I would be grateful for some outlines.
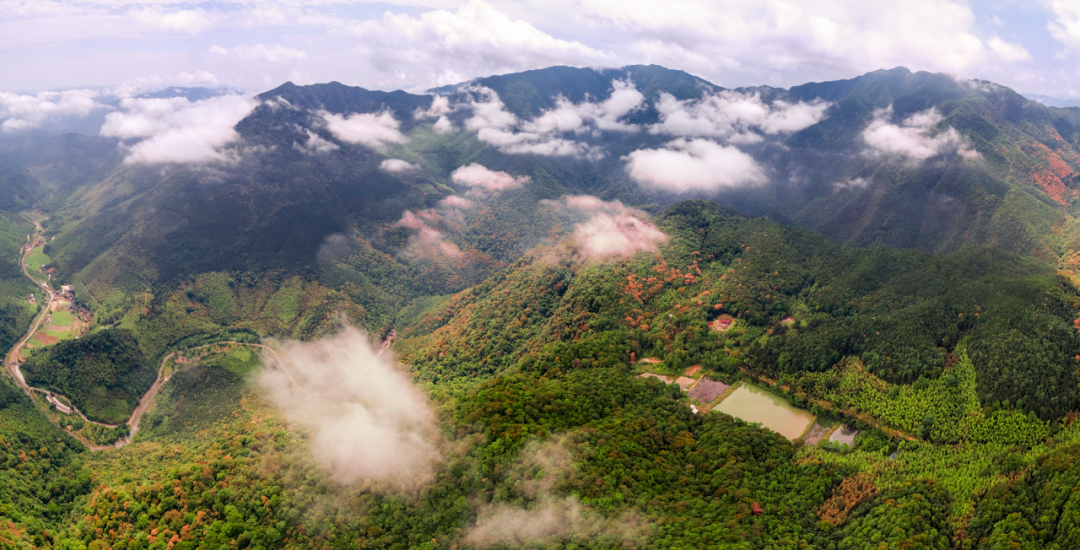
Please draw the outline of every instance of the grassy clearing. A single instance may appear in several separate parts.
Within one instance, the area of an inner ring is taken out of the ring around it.
[[[28,268],[31,273],[36,273],[40,272],[42,266],[51,262],[51,258],[42,251],[43,247],[38,247],[32,250],[31,254],[27,257],[25,261],[28,265]]]
[[[60,327],[68,327],[72,325],[74,321],[74,315],[69,311],[56,311],[52,313],[51,320],[51,324]]]

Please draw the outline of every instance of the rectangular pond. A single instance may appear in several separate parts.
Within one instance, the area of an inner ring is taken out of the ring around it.
[[[751,423],[759,423],[791,440],[798,438],[815,420],[815,416],[808,411],[793,406],[781,397],[745,382],[711,410],[724,413]]]

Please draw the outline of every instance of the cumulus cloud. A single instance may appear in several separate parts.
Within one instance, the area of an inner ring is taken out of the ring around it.
[[[387,143],[405,143],[409,139],[399,131],[400,124],[388,110],[378,113],[356,113],[344,116],[319,110],[318,115],[324,120],[327,129],[338,139],[351,143],[359,143],[373,147],[379,147]]]
[[[434,118],[437,119],[433,126],[437,131],[444,133],[452,132],[454,128],[453,124],[446,115],[453,110],[450,106],[449,99],[443,96],[435,95],[433,98],[431,106],[427,109],[417,109],[414,113],[414,119],[419,120]]]
[[[394,173],[400,173],[414,171],[419,169],[419,166],[400,159],[386,159],[380,163],[380,169],[387,172]]]
[[[956,153],[966,158],[978,158],[978,153],[970,148],[960,134],[952,127],[934,133],[930,131],[944,119],[934,107],[914,114],[897,124],[889,122],[893,117],[892,106],[875,111],[871,122],[861,134],[869,149],[871,155],[901,157],[916,161],[924,160],[937,155]]]
[[[471,91],[475,98],[469,107],[474,115],[466,121],[466,128],[477,131],[477,138],[507,153],[553,156],[575,156],[596,159],[602,157],[600,149],[567,137],[569,135],[586,135],[599,136],[602,131],[635,132],[638,127],[620,121],[620,118],[643,106],[644,96],[629,82],[615,81],[609,98],[599,103],[587,100],[576,104],[563,97],[555,98],[556,106],[533,119],[522,121],[507,110],[495,91],[482,87],[475,87]]]
[[[428,87],[460,83],[476,75],[498,74],[558,65],[591,66],[609,65],[606,54],[575,41],[561,40],[539,30],[527,21],[513,19],[481,0],[471,0],[455,11],[433,10],[415,16],[386,12],[381,19],[361,22],[351,26],[350,31],[359,39],[361,56],[396,84],[387,83],[387,87],[422,83]]]
[[[345,483],[368,481],[386,484],[395,489],[415,488],[429,482],[441,457],[438,451],[434,418],[424,395],[412,386],[408,378],[387,353],[380,353],[369,342],[366,335],[351,327],[345,327],[337,335],[312,342],[287,341],[278,353],[280,364],[268,357],[265,364],[277,367],[263,369],[257,380],[263,394],[282,411],[286,418],[311,430],[311,451],[315,459],[339,481]]]
[[[473,163],[460,167],[451,173],[451,180],[456,183],[488,191],[499,191],[519,187],[531,179],[527,176],[513,176],[503,171],[493,171],[477,163]]]
[[[562,137],[554,131],[543,133],[534,127],[524,128],[515,115],[507,110],[495,91],[480,86],[471,91],[478,97],[470,106],[474,116],[466,120],[465,128],[477,131],[477,138],[494,146],[505,153],[518,154],[534,154],[548,156],[596,156],[594,150],[586,144]]]
[[[340,149],[338,145],[321,137],[310,129],[303,129],[307,136],[307,140],[302,145],[294,141],[293,148],[310,154],[317,154],[326,153]]]
[[[21,95],[12,93],[0,92],[0,117],[3,121],[0,127],[6,132],[21,130],[36,127],[47,121],[67,116],[83,117],[96,110],[106,109],[108,107],[96,101],[97,92],[83,89],[58,92],[43,92],[33,95]]]
[[[616,518],[605,518],[583,505],[574,496],[560,497],[553,492],[555,484],[566,478],[571,470],[572,457],[562,444],[557,442],[531,443],[522,453],[524,458],[510,475],[517,482],[513,485],[529,503],[522,507],[503,503],[486,504],[479,509],[476,523],[466,534],[465,543],[478,548],[503,547],[524,547],[539,544],[554,546],[568,538],[583,539],[607,539],[610,547],[617,547],[637,539],[643,529],[643,523],[635,515],[626,515]]]
[[[1068,0],[1051,0],[1048,5],[1056,18],[1047,23],[1047,28],[1051,35],[1069,49],[1080,49],[1080,5]]]
[[[555,133],[570,132],[580,133],[589,131],[591,126],[598,130],[630,132],[638,131],[637,127],[619,121],[619,119],[642,106],[645,98],[629,81],[614,81],[611,96],[602,102],[585,101],[575,104],[563,97],[556,98],[556,108],[542,113],[539,117],[521,124],[524,131],[543,135]]]
[[[801,130],[822,120],[831,103],[821,100],[792,103],[779,100],[766,104],[758,94],[743,94],[731,91],[724,91],[717,94],[706,94],[700,99],[679,100],[664,92],[656,104],[661,121],[649,127],[650,133],[671,135],[681,137],[709,137],[736,143],[751,143],[761,141],[760,132],[773,135]]]
[[[627,162],[626,169],[631,178],[640,183],[673,192],[714,191],[760,183],[766,180],[763,171],[753,158],[733,146],[727,146],[703,139],[678,139],[665,144],[664,148],[637,150],[624,157]]]
[[[192,102],[184,98],[154,99],[127,98],[120,103],[123,111],[110,113],[101,129],[101,135],[115,137],[125,140],[139,140],[130,146],[125,163],[163,163],[168,162],[193,163],[227,160],[222,148],[239,137],[233,127],[257,106],[256,100],[235,95],[228,95]]]
[[[1008,42],[996,36],[987,41],[987,46],[1000,58],[1004,61],[1009,63],[1029,60],[1032,58],[1030,54],[1021,44]]]
[[[241,44],[232,48],[225,48],[215,45],[210,49],[211,53],[222,55],[232,55],[240,59],[247,60],[261,60],[273,62],[280,62],[292,60],[303,59],[307,57],[306,51],[286,47],[274,44],[269,46],[260,43],[253,46],[249,46],[245,44]]]

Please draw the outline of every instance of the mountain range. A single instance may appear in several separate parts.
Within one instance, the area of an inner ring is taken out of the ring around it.
[[[1048,106],[994,83],[897,68],[830,83],[726,89],[687,73],[653,65],[605,69],[558,67],[482,78],[421,93],[375,91],[341,84],[283,85],[250,98],[225,89],[174,88],[114,101],[67,132],[10,132],[0,137],[0,265],[0,340],[11,349],[38,318],[49,320],[16,358],[34,392],[0,386],[0,443],[9,479],[0,482],[0,541],[11,547],[100,548],[520,547],[790,548],[1070,548],[1080,534],[1073,508],[1080,377],[1080,231],[1080,109]],[[753,386],[814,418],[793,438],[720,411],[721,405]],[[860,431],[850,445],[808,443],[817,429],[838,434],[840,425]],[[71,310],[38,309],[63,284]],[[352,367],[326,357],[359,357]],[[87,452],[120,441],[121,450]]]

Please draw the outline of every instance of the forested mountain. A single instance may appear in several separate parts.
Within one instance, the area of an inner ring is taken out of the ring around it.
[[[46,548],[868,548],[1070,548],[1077,528],[1072,506],[1080,404],[1080,229],[1075,215],[1080,172],[1080,110],[1046,107],[995,84],[895,68],[843,81],[728,90],[684,72],[652,65],[612,69],[554,68],[483,78],[422,93],[371,91],[338,83],[281,86],[248,99],[224,90],[175,88],[118,101],[101,114],[101,135],[9,133],[0,138],[0,257],[1,284],[14,297],[0,307],[0,339],[14,346],[49,289],[68,284],[86,333],[23,354],[22,374],[31,386],[51,390],[94,420],[123,422],[150,387],[160,388],[130,445],[95,453],[122,434],[98,438],[41,393],[0,384],[0,459],[8,474],[0,484],[0,546]],[[753,386],[811,420],[789,437],[722,411],[718,405]],[[228,121],[192,146],[185,120]],[[857,431],[845,445],[819,437]]]

